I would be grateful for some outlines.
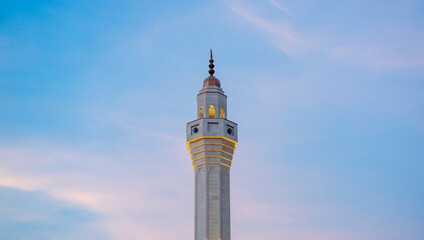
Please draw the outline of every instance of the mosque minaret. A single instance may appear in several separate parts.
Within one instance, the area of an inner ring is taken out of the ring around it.
[[[215,72],[214,69],[212,50],[210,56],[209,72],[210,76],[205,79],[197,97],[197,119],[188,123],[186,128],[187,136],[187,147],[190,152],[195,178],[195,240],[231,240],[230,223],[230,170],[232,163],[233,155],[237,145],[237,124],[228,120],[227,103],[227,97],[224,93],[219,80],[213,76]]]

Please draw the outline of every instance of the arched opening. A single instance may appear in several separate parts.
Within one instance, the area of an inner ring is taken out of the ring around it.
[[[221,108],[220,113],[220,118],[225,118],[225,113],[224,108]]]
[[[213,105],[210,105],[209,112],[209,118],[215,118],[216,113],[215,115],[215,109]]]
[[[204,114],[203,107],[200,107],[199,115],[198,118],[203,118],[204,116]]]

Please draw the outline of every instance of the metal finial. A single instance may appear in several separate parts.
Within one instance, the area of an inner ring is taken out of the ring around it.
[[[214,66],[213,62],[214,62],[212,53],[212,49],[210,49],[210,58],[209,63],[210,61],[209,68],[210,68],[208,72],[212,77],[215,72],[213,68],[214,68]]]

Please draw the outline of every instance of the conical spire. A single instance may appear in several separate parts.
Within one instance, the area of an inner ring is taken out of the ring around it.
[[[209,68],[210,68],[208,72],[212,77],[215,72],[213,68],[214,68],[214,66],[213,62],[214,62],[212,53],[212,49],[210,49],[210,58],[209,63],[210,61]]]

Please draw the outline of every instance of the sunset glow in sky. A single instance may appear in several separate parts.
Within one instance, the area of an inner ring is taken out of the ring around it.
[[[189,154],[185,146],[185,123],[196,119],[196,96],[208,74],[209,48],[214,50],[215,74],[228,98],[227,118],[239,124],[239,142],[231,170],[231,230],[233,240],[424,240],[424,1],[414,0],[299,1],[289,0],[155,1],[14,1],[0,0],[0,240],[64,240],[142,240],[193,239],[194,219],[194,178]]]

